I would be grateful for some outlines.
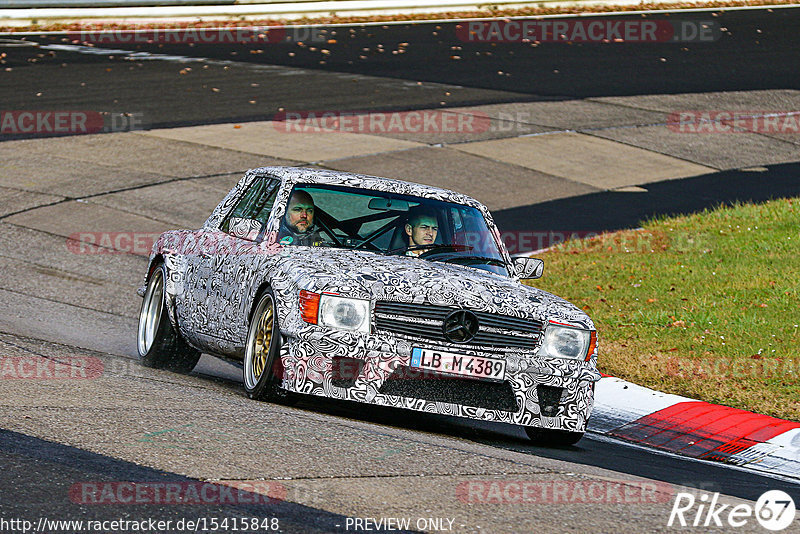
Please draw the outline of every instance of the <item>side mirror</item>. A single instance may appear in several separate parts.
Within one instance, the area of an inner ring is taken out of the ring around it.
[[[515,274],[521,279],[537,279],[541,277],[543,273],[543,267],[544,265],[542,260],[536,258],[522,257],[514,258],[514,266]]]
[[[256,241],[263,228],[262,223],[256,220],[233,217],[229,220],[228,229],[228,233],[233,236],[242,239],[250,241]]]

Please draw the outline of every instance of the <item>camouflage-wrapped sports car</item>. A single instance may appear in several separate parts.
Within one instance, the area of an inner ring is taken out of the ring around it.
[[[596,336],[592,321],[582,310],[558,297],[520,282],[542,275],[540,259],[510,257],[486,207],[464,194],[403,181],[315,169],[268,167],[250,170],[219,204],[201,229],[164,232],[154,245],[144,284],[138,291],[143,298],[137,340],[141,361],[146,365],[189,373],[204,352],[242,363],[245,390],[251,398],[285,401],[302,394],[522,425],[532,439],[549,444],[572,444],[582,437],[593,403],[594,384],[600,377],[596,367]]]

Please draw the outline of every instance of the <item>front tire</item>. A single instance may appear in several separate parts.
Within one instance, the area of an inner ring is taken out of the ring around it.
[[[162,264],[158,264],[151,270],[139,317],[139,322],[137,336],[137,345],[140,362],[147,367],[158,368],[185,374],[191,372],[200,358],[201,353],[186,343],[179,333],[175,331],[168,317],[165,299],[165,293],[166,267]]]
[[[555,447],[565,447],[575,445],[583,436],[585,432],[578,432],[562,430],[548,429],[537,427],[525,426],[525,431],[529,438],[537,445]]]
[[[264,400],[288,404],[294,401],[294,397],[280,387],[281,376],[280,353],[281,341],[276,302],[272,290],[267,288],[258,298],[249,326],[243,366],[243,379],[245,390],[249,398],[257,400]]]

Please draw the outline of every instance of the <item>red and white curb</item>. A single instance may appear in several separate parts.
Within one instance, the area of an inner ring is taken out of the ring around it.
[[[709,403],[676,395],[662,393],[615,377],[603,377],[596,385],[594,409],[587,430],[649,447],[690,457],[727,463],[761,472],[800,479],[800,423],[780,419],[747,411]]]

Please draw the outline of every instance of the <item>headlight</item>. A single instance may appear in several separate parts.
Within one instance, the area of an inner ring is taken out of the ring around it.
[[[550,322],[546,328],[542,345],[539,350],[539,355],[545,357],[551,357],[573,359],[586,359],[592,355],[588,352],[593,348],[595,336],[595,332],[591,331]]]
[[[320,301],[319,324],[329,326],[335,328],[365,332],[369,332],[369,300],[355,299],[323,294]]]
[[[299,297],[301,312],[304,320],[309,323],[322,325],[334,328],[368,333],[370,328],[370,300],[348,298],[326,294],[319,294],[302,290]]]

